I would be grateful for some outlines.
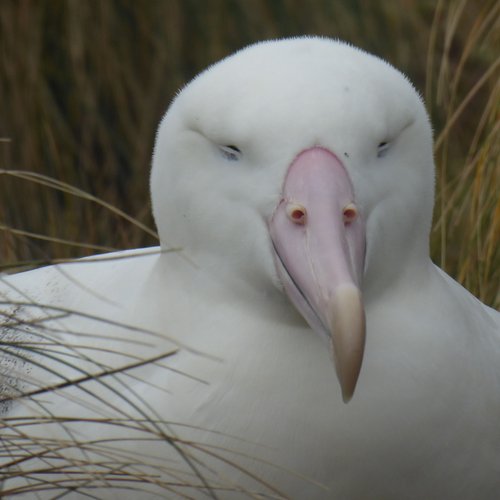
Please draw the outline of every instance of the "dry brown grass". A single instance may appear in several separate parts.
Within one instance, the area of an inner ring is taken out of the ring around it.
[[[499,130],[498,35],[499,4],[493,1],[423,2],[408,0],[397,5],[389,2],[334,2],[315,0],[306,11],[299,0],[245,2],[241,0],[212,1],[209,9],[201,9],[198,1],[128,2],[29,1],[4,1],[0,15],[1,63],[0,169],[0,258],[4,268],[24,261],[76,257],[104,250],[156,244],[151,222],[147,182],[151,152],[156,125],[176,90],[206,65],[240,47],[259,39],[311,33],[343,38],[384,57],[408,74],[425,95],[436,130],[436,157],[438,169],[438,198],[432,244],[433,259],[483,300],[498,307],[499,256],[498,159]],[[77,189],[34,182],[35,176],[11,172],[19,170],[49,176]],[[139,223],[133,225],[122,213],[127,213]]]
[[[493,50],[500,41],[499,33],[500,3],[482,5],[474,18],[468,20],[467,1],[453,3],[448,10],[443,12],[444,1],[440,3],[436,13],[435,28],[443,18],[444,30],[444,43],[436,76],[429,70],[427,86],[427,98],[429,102],[436,102],[443,114],[443,125],[437,134],[435,146],[438,171],[438,194],[433,235],[434,254],[442,267],[484,301],[499,307],[500,260],[499,245],[500,223],[499,187],[500,117],[500,59],[498,51]],[[462,25],[465,32],[464,43],[456,55],[453,49],[458,30]],[[435,57],[436,49],[432,42],[429,48],[429,60]],[[488,65],[479,63],[488,60]]]
[[[111,1],[4,1],[0,12],[0,99],[3,107],[0,116],[0,225],[1,233],[0,259],[4,267],[31,260],[40,261],[81,256],[104,250],[156,244],[152,223],[147,184],[150,158],[156,125],[176,90],[206,65],[255,40],[309,33],[342,38],[376,53],[403,69],[424,93],[435,125],[438,174],[438,197],[431,252],[438,263],[487,303],[499,305],[498,119],[499,106],[498,65],[498,1],[423,2],[411,0],[398,4],[368,1],[342,2],[314,0],[307,10],[299,0],[245,2],[241,0],[213,1],[207,11],[194,0],[139,3]],[[36,177],[12,173],[18,170],[45,175],[75,188],[61,188],[34,181]],[[123,212],[139,222],[133,225]]]
[[[158,2],[3,0],[0,12],[0,232],[0,260],[2,268],[41,263],[116,249],[156,244],[149,208],[147,183],[150,157],[156,125],[174,92],[203,67],[242,46],[259,39],[309,33],[340,37],[382,56],[407,73],[426,98],[435,127],[438,195],[431,243],[434,260],[484,301],[498,307],[500,212],[499,198],[500,96],[498,55],[500,4],[493,0],[444,2],[408,0],[396,2],[312,0],[306,11],[302,0],[213,0],[208,11],[195,0],[173,0]],[[242,457],[181,440],[173,430],[177,424],[162,421],[145,404],[134,405],[132,397],[124,402],[129,413],[106,418],[61,421],[43,409],[29,421],[14,416],[0,419],[4,466],[1,477],[27,476],[31,482],[11,486],[11,494],[28,491],[70,492],[76,488],[114,485],[119,481],[138,493],[148,488],[180,496],[189,483],[203,488],[204,460],[215,455],[236,465]],[[189,476],[179,475],[175,468],[153,462],[145,473],[148,458],[124,453],[112,440],[81,442],[72,430],[86,424],[114,428],[120,442],[132,434],[132,439],[147,439],[177,448],[181,458],[197,456]],[[39,353],[48,370],[58,371],[57,333],[45,328],[45,321],[28,323],[4,313],[3,324],[15,337],[2,340],[1,351],[28,360],[30,353]],[[60,378],[59,386],[39,386],[31,397],[57,390],[82,387],[91,381],[103,391],[112,391],[112,382],[126,384],[132,365],[159,360],[129,359],[118,367],[97,366],[73,379]],[[66,440],[39,437],[34,426],[62,426],[69,431]],[[43,343],[20,342],[16,334],[38,329]],[[106,406],[99,391],[85,395]],[[49,318],[72,313],[51,310]],[[175,350],[157,350],[174,357]],[[80,454],[72,460],[68,459],[76,449]],[[75,357],[85,355],[76,348]]]

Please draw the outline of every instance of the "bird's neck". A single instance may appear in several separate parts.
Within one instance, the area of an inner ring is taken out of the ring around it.
[[[377,300],[387,295],[396,295],[405,293],[405,290],[423,290],[430,285],[434,272],[434,266],[429,256],[426,243],[416,243],[409,246],[405,249],[389,246],[386,252],[375,255],[367,256],[362,288],[365,302]]]
[[[219,257],[206,254],[186,251],[177,253],[167,253],[161,256],[155,271],[158,279],[165,281],[182,282],[182,290],[187,290],[194,300],[207,298],[218,303],[223,302],[228,306],[232,304],[236,307],[243,306],[257,311],[260,316],[269,316],[278,321],[291,322],[298,321],[303,323],[303,321],[283,292],[272,267],[268,272],[264,272],[265,266],[259,268],[255,266],[253,272],[237,265],[228,265],[228,257],[224,260]]]

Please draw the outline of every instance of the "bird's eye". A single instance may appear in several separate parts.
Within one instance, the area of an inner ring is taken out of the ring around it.
[[[379,143],[377,149],[377,157],[381,158],[382,157],[386,154],[389,148],[390,144],[390,142],[388,141],[383,141]]]
[[[237,147],[233,145],[225,145],[223,146],[219,146],[222,155],[226,160],[231,161],[237,161],[240,159],[241,155],[241,150]]]

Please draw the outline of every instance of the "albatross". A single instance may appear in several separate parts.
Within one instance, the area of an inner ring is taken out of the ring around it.
[[[2,387],[1,472],[3,495],[24,498],[135,498],[454,499],[497,499],[500,493],[500,314],[487,307],[431,262],[428,241],[435,193],[432,130],[421,98],[406,77],[383,60],[340,41],[310,36],[254,44],[206,69],[178,94],[159,125],[152,163],[150,195],[162,247],[105,254],[1,278]]]

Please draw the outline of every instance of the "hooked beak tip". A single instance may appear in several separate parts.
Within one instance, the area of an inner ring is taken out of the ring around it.
[[[362,364],[365,341],[365,314],[359,289],[354,284],[346,284],[338,288],[332,300],[330,310],[331,314],[330,319],[332,356],[341,387],[344,404],[351,400],[355,390]]]

